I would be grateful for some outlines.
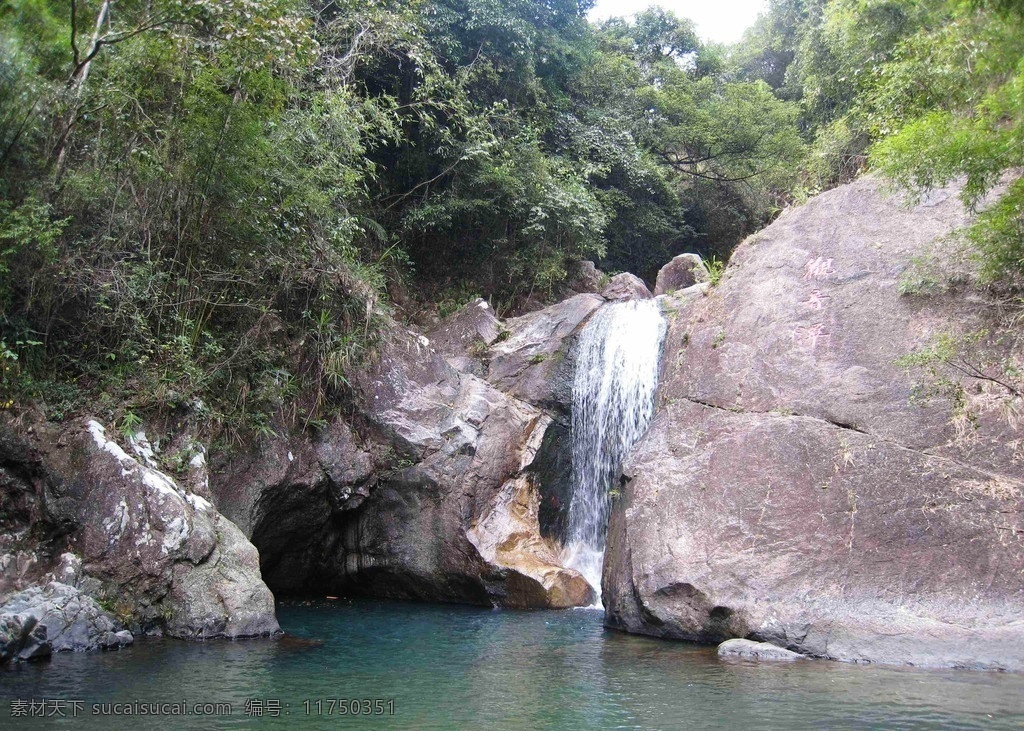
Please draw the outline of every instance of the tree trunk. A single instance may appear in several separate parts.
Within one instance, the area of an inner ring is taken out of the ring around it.
[[[58,140],[54,153],[56,159],[54,175],[55,183],[59,183],[63,173],[71,137],[81,109],[81,99],[84,87],[89,75],[91,65],[99,50],[103,25],[108,19],[112,0],[104,0],[97,17],[88,49],[84,56],[79,55],[75,34],[75,3],[72,1],[72,33],[71,42],[74,53],[75,66],[67,82],[69,108],[58,124]]]

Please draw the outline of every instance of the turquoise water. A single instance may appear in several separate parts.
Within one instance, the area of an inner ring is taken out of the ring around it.
[[[56,656],[51,662],[0,669],[0,729],[71,728],[315,728],[522,731],[532,729],[718,729],[750,731],[765,729],[1024,729],[1024,676],[956,671],[922,671],[816,662],[764,665],[719,661],[711,648],[629,636],[604,630],[597,611],[525,612],[381,602],[318,601],[281,603],[278,614],[282,627],[297,639],[194,643],[149,639],[121,652]],[[92,714],[94,704],[135,702],[231,704],[230,715],[111,718]],[[82,701],[79,716],[47,719],[12,717],[12,700],[41,701]],[[379,699],[384,716],[341,715],[340,699]],[[247,699],[250,712],[279,710],[279,717],[245,715]]]

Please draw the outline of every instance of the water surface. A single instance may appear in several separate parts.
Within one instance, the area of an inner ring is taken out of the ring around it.
[[[715,729],[747,731],[770,729],[1024,729],[1024,676],[962,671],[923,671],[808,661],[785,665],[719,661],[711,648],[630,636],[605,630],[598,611],[524,612],[398,603],[341,601],[283,602],[278,608],[281,626],[295,637],[323,641],[317,646],[289,640],[193,643],[148,639],[122,651],[97,654],[60,654],[48,663],[0,668],[0,729],[72,728],[203,729],[238,728],[317,728],[522,731],[532,729]],[[111,718],[92,715],[92,704],[136,701],[231,704],[231,715]],[[12,700],[82,700],[79,718],[11,718]],[[379,699],[394,702],[394,716],[339,716],[338,699]],[[246,716],[246,701],[252,713],[263,707],[264,717]],[[279,703],[279,717],[266,716]]]

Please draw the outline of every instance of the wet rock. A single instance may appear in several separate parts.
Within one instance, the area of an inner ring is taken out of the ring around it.
[[[505,484],[482,515],[471,527],[467,535],[482,557],[492,565],[503,569],[502,578],[507,586],[502,603],[506,606],[524,608],[536,607],[561,608],[590,605],[596,602],[596,593],[578,571],[560,567],[559,546],[541,536],[539,521],[539,495],[529,475],[524,473]],[[541,422],[535,430],[531,441],[523,455],[521,467],[525,469],[531,464],[542,442],[547,425]]]
[[[456,372],[434,352],[416,352],[415,342],[392,341],[384,351],[377,372],[361,386],[366,392],[367,413],[382,436],[395,445],[400,460],[392,474],[383,477],[360,508],[341,520],[340,533],[325,567],[335,567],[334,584],[382,596],[529,607],[564,606],[580,593],[571,587],[573,577],[555,564],[550,549],[540,538],[536,522],[519,521],[519,551],[499,554],[482,536],[480,525],[501,523],[502,502],[516,484],[524,487],[524,471],[530,465],[550,419],[537,408],[508,396],[474,375]]]
[[[0,608],[0,628],[8,627],[7,633],[20,628],[22,635],[21,648],[16,655],[19,659],[30,659],[38,655],[40,646],[44,641],[52,652],[71,651],[78,652],[121,647],[132,643],[134,639],[121,623],[101,607],[96,601],[69,585],[54,581],[42,587],[34,587],[10,597]],[[24,639],[25,630],[29,630],[29,640]]]
[[[650,299],[653,295],[641,279],[635,275],[627,272],[616,275],[612,278],[601,292],[601,296],[610,301],[622,301],[636,299]]]
[[[566,537],[569,507],[572,499],[572,466],[571,425],[567,416],[565,419],[554,419],[545,431],[543,441],[535,459],[528,469],[537,488],[538,498],[538,519],[541,535],[549,540],[562,541]]]
[[[804,659],[803,655],[769,643],[737,638],[725,641],[718,646],[717,653],[719,657],[766,661],[790,661]]]
[[[936,390],[926,399],[928,373],[900,368],[895,361],[945,334],[989,333],[971,346],[968,358],[980,363],[1021,363],[1024,350],[1020,332],[1000,318],[999,305],[977,292],[902,296],[901,280],[920,257],[939,262],[953,259],[947,234],[969,220],[954,193],[911,207],[883,195],[869,177],[817,197],[740,245],[722,282],[705,297],[693,298],[677,310],[666,341],[658,415],[624,467],[624,493],[612,508],[604,580],[607,625],[650,635],[714,642],[752,635],[805,654],[851,661],[1024,670],[1024,627],[1018,610],[1024,603],[1024,457],[1019,448],[1021,426],[1006,416],[1020,408],[1019,398],[996,385],[940,368],[943,376],[962,386],[960,401]]]
[[[685,253],[674,258],[659,271],[654,292],[655,295],[662,295],[683,290],[698,284],[709,282],[710,275],[702,259],[697,254]]]

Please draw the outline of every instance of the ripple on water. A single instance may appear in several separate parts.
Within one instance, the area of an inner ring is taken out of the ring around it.
[[[712,648],[631,636],[603,630],[599,611],[526,612],[398,603],[392,602],[284,602],[279,609],[280,623],[293,637],[320,641],[315,645],[288,639],[205,643],[145,640],[126,650],[96,655],[59,655],[49,663],[0,669],[3,728],[111,728],[130,724],[112,724],[110,718],[10,719],[11,699],[81,699],[87,704],[133,701],[231,703],[233,715],[214,718],[131,718],[131,729],[289,728],[299,724],[311,728],[521,731],[525,729],[855,729],[1019,729],[1024,727],[1024,677],[1018,675],[864,667],[818,661],[765,665],[719,661]],[[314,701],[343,698],[394,698],[396,715],[383,718],[349,717],[317,715]],[[285,716],[255,720],[242,714],[249,698],[281,701]],[[308,716],[302,702],[312,701]]]

